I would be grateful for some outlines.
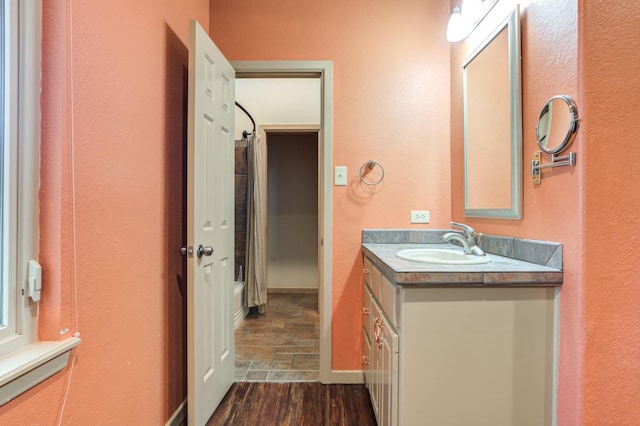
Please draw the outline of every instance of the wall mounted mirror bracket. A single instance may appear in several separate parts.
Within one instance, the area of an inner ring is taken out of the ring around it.
[[[539,146],[542,151],[534,152],[531,164],[531,172],[534,184],[541,184],[541,169],[565,166],[576,166],[576,154],[572,151],[563,156],[558,155],[567,149],[575,137],[579,121],[576,104],[571,97],[563,95],[556,95],[549,99],[542,109],[536,128],[536,134]],[[551,154],[551,162],[547,164],[542,164],[542,152]]]
[[[533,179],[534,184],[541,184],[541,174],[540,170],[545,168],[549,168],[561,166],[574,166],[576,163],[576,154],[573,152],[569,152],[567,155],[559,156],[552,154],[551,158],[551,162],[547,164],[541,164],[541,159],[542,151],[535,151],[533,157],[534,158],[531,162],[531,172]]]

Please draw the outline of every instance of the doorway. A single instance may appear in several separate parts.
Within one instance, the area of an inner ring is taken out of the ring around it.
[[[317,169],[318,189],[317,206],[318,218],[317,231],[318,305],[320,319],[319,342],[320,342],[319,361],[320,366],[319,379],[322,383],[333,383],[341,379],[334,380],[331,368],[331,289],[332,261],[331,257],[332,237],[332,130],[332,63],[328,61],[304,61],[246,62],[232,62],[238,78],[284,78],[291,77],[314,78],[319,79],[321,85],[319,102],[320,114],[320,122],[315,131],[317,135]],[[263,126],[264,138],[268,138],[267,133],[278,125],[271,125]]]
[[[261,125],[261,143],[266,152],[266,170],[267,278],[268,296],[267,309],[259,314],[255,309],[236,329],[236,380],[276,382],[287,381],[319,381],[319,334],[318,289],[319,285],[318,262],[318,126],[274,126],[267,131]]]
[[[312,127],[310,132],[300,133],[296,130],[281,128],[266,132],[267,158],[267,260],[267,280],[268,288],[271,293],[294,293],[317,294],[319,285],[318,270],[318,131]]]

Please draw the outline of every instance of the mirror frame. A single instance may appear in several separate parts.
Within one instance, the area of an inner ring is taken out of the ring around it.
[[[522,218],[522,132],[522,109],[521,76],[520,18],[519,8],[517,4],[514,9],[505,20],[501,22],[493,32],[463,61],[463,98],[464,120],[464,216],[469,217],[512,219],[518,220]],[[477,209],[469,208],[468,201],[468,149],[469,139],[468,135],[467,86],[467,65],[472,61],[507,27],[509,50],[509,65],[510,117],[511,179],[511,206],[507,208],[487,208]]]

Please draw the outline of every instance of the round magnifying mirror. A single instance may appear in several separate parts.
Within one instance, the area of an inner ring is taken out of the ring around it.
[[[577,106],[570,97],[562,95],[558,95],[549,99],[542,109],[536,129],[537,140],[541,150],[549,154],[557,154],[562,152],[569,146],[573,139],[577,130],[578,124]]]

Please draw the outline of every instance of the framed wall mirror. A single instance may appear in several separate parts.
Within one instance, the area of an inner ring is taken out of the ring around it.
[[[482,217],[512,219],[521,219],[522,211],[522,129],[520,27],[519,8],[518,5],[486,40],[463,61],[465,201],[463,214],[468,217]]]

